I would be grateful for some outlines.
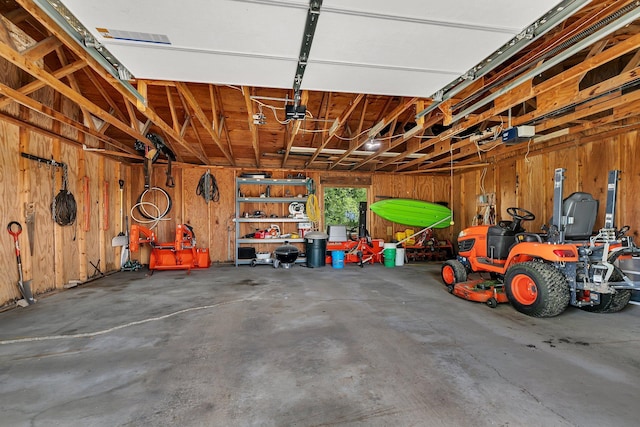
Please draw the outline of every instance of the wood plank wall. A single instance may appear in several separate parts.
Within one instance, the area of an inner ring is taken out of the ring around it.
[[[510,206],[522,207],[534,213],[537,217],[534,221],[525,223],[525,229],[537,233],[543,224],[547,224],[552,215],[554,169],[565,168],[564,197],[576,191],[583,191],[591,194],[601,202],[595,228],[600,228],[604,224],[608,171],[615,169],[622,171],[619,186],[618,201],[615,222],[618,227],[629,225],[634,236],[638,240],[640,227],[640,205],[636,199],[636,192],[640,185],[640,165],[637,154],[640,147],[637,130],[620,135],[579,144],[556,151],[505,160],[489,166],[484,184],[486,192],[495,192],[497,196],[497,205],[498,219],[511,219],[506,210]],[[479,185],[482,169],[457,174],[454,186],[454,194],[460,194],[461,198],[454,203],[456,223],[452,231],[456,234],[464,228],[472,224],[476,203],[476,198],[480,193]]]
[[[108,159],[94,152],[83,151],[81,147],[70,145],[0,120],[0,196],[3,201],[0,205],[4,229],[11,220],[22,223],[23,231],[19,239],[22,255],[24,278],[32,281],[32,290],[35,295],[62,288],[72,280],[85,281],[98,272],[91,263],[103,272],[112,271],[119,268],[119,250],[111,247],[111,238],[120,231],[119,198],[118,179],[122,171],[129,168],[113,160]],[[62,171],[21,157],[21,151],[47,159],[53,159],[68,165],[68,187],[78,204],[76,221],[73,225],[62,227],[54,223],[51,214],[51,202],[62,186]],[[19,298],[17,285],[18,275],[12,237],[4,230],[0,242],[0,250],[3,255],[0,259],[0,305]],[[64,112],[69,115],[79,114],[74,106],[64,99],[56,101],[52,93],[44,89],[35,94],[39,101],[49,105],[59,101]],[[33,203],[35,214],[35,229],[32,255],[30,249],[26,220],[25,203]],[[21,110],[17,112],[29,121],[46,129],[54,130],[55,124],[43,116],[32,112]],[[65,136],[77,139],[76,131],[61,126],[56,130]],[[89,184],[86,205],[83,183],[85,176]],[[88,138],[85,142],[88,147],[97,147],[97,142]],[[88,214],[85,219],[85,208]]]
[[[145,185],[142,165],[124,165],[95,153],[48,138],[0,120],[0,196],[4,201],[0,207],[5,224],[14,219],[24,223],[24,202],[34,202],[36,209],[36,233],[33,257],[29,252],[29,242],[25,231],[20,238],[26,280],[33,279],[32,287],[36,294],[62,288],[71,280],[87,280],[94,272],[99,259],[101,271],[114,271],[120,268],[120,248],[111,247],[111,240],[121,229],[118,179],[124,179],[124,212],[128,217]],[[608,170],[622,169],[619,202],[616,221],[618,225],[629,224],[637,238],[640,221],[640,207],[633,196],[640,183],[640,165],[634,155],[640,147],[637,131],[572,147],[559,151],[509,159],[490,165],[484,175],[481,168],[453,175],[425,176],[383,174],[347,174],[340,172],[310,172],[306,175],[315,180],[321,210],[325,181],[342,183],[347,176],[352,183],[357,178],[372,182],[367,187],[369,204],[389,196],[448,202],[453,205],[455,226],[437,232],[438,237],[454,239],[461,229],[471,224],[477,209],[477,196],[483,191],[496,193],[498,218],[507,218],[506,207],[517,206],[533,211],[538,218],[526,227],[534,232],[551,217],[553,190],[553,170],[558,167],[566,167],[565,195],[575,191],[588,191],[601,200],[601,207],[596,227],[602,226]],[[172,189],[165,188],[166,166],[158,164],[153,166],[152,185],[166,189],[172,200],[173,206],[167,220],[160,223],[157,230],[159,241],[172,240],[176,224],[183,223],[193,225],[199,247],[210,247],[212,262],[230,262],[234,257],[235,177],[243,171],[229,168],[209,167],[220,189],[220,201],[207,203],[195,193],[198,181],[207,168],[180,164],[173,169],[176,186]],[[54,226],[50,212],[51,199],[60,188],[62,175],[19,156],[23,151],[69,164],[69,186],[78,204],[78,219],[73,227]],[[16,286],[17,270],[10,235],[0,238],[0,249],[5,256],[0,257],[0,304],[9,303],[19,297]],[[372,237],[388,240],[406,227],[388,222],[369,212],[368,227]],[[85,224],[83,176],[89,179],[88,225]],[[32,121],[44,126],[55,126],[49,120],[27,112]],[[285,178],[301,171],[272,171],[273,178]],[[160,205],[164,203],[159,194],[153,194],[149,200]],[[39,94],[41,101],[56,102],[48,93]],[[77,139],[73,130],[61,128],[59,132]],[[97,142],[87,138],[87,146],[97,146]],[[105,201],[109,209],[105,217]]]

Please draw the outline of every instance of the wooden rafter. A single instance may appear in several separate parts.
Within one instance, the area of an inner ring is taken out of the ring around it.
[[[78,104],[79,107],[83,114],[85,123],[90,127],[95,128],[95,126],[91,114],[87,108],[82,104]],[[81,90],[73,73],[71,73],[66,76],[67,81],[68,81],[70,86],[76,93],[80,94]],[[69,62],[63,49],[60,46],[55,49],[55,51],[62,66],[66,66]],[[28,62],[29,58],[25,57]]]
[[[391,123],[390,129],[390,133],[392,133],[395,126],[395,122],[401,114],[414,105],[418,100],[418,98],[412,98],[408,100],[402,100],[398,106],[383,118],[379,120],[373,129],[381,129]],[[366,143],[366,141],[376,136],[369,133],[364,136],[352,147],[345,152],[334,164],[335,165],[349,156],[352,152],[356,150]],[[390,149],[391,145],[386,146],[388,147],[382,147],[377,152],[363,160],[352,167],[352,170],[359,168],[370,161],[379,156]]]
[[[393,150],[404,143],[408,141],[412,138],[423,134],[425,130],[437,123],[443,120],[441,113],[432,113],[430,117],[421,125],[417,125],[397,138],[392,140],[391,144],[383,149],[379,150],[366,158],[352,168],[354,170],[359,168],[379,157],[383,152],[387,152]],[[400,156],[398,156],[384,161],[377,166],[377,170],[383,168],[392,163],[394,163],[400,160]]]
[[[330,170],[334,168],[341,162],[347,158],[352,153],[363,145],[369,138],[369,135],[364,137],[360,138],[360,140],[351,143],[349,148],[339,158],[329,165]],[[356,131],[356,135],[360,135],[363,126],[368,104],[367,99],[367,95],[363,100],[363,107],[360,116],[358,127]],[[390,97],[389,101],[392,99]]]
[[[342,113],[335,121],[330,129],[327,137],[316,150],[306,165],[308,166],[313,163],[318,156],[336,134],[339,129],[342,128],[352,113],[360,102],[364,97],[364,94],[357,94],[347,107]]]
[[[86,53],[82,47],[78,45],[77,41],[64,31],[60,30],[53,20],[30,0],[16,0],[17,3],[30,14],[45,28],[63,42],[67,48],[73,52],[76,57],[81,58],[98,75],[126,99],[130,102],[136,103],[138,100],[133,94],[122,85],[122,83],[102,67],[103,66]],[[181,147],[193,154],[201,161],[205,164],[209,164],[209,160],[204,156],[195,150],[179,135],[152,109],[147,107],[142,113],[146,118],[150,120],[163,131],[176,141]],[[134,138],[142,140],[146,143],[151,144],[146,138],[142,137],[134,136]],[[99,118],[116,127],[119,127],[100,116]],[[129,133],[130,130],[126,130],[125,133]]]
[[[30,109],[74,128],[83,133],[90,135],[127,153],[132,154],[137,154],[134,149],[104,135],[93,129],[83,125],[69,118],[63,114],[23,94],[19,91],[15,90],[4,84],[0,83],[0,92],[11,99]]]
[[[106,91],[97,79],[91,70],[86,67],[82,69],[85,74],[90,81],[103,98],[108,104],[113,111],[114,115],[121,120],[126,120],[125,116],[116,103]]]
[[[171,91],[169,86],[166,86],[165,89],[172,120],[173,129],[177,132],[180,132],[181,127],[176,110],[175,105]]]
[[[145,137],[93,103],[83,96],[58,80],[49,73],[43,70],[33,63],[27,60],[16,51],[6,44],[0,42],[0,56],[42,81],[77,104],[83,106],[88,112],[105,121],[136,139],[143,140],[150,145],[153,145]]]
[[[51,74],[54,78],[59,79],[63,78],[67,75],[86,67],[86,63],[83,61],[76,61],[57,70]],[[44,82],[40,80],[35,80],[18,89],[21,94],[27,95],[36,91],[46,86]],[[11,99],[5,98],[0,100],[0,108],[3,108],[11,102]]]
[[[62,46],[62,42],[54,36],[49,36],[26,49],[21,52],[24,57],[29,60],[33,61],[38,60],[42,58],[54,50]]]
[[[221,101],[218,107],[216,101],[222,99],[220,95],[218,87],[210,84],[210,95],[212,104],[212,108],[215,108],[215,117],[219,119],[217,121],[214,117],[214,125],[220,137],[224,133],[228,151],[231,157],[235,158],[227,124],[226,124],[224,107]]]
[[[499,106],[491,108],[462,122],[442,133],[425,145],[416,150],[408,150],[401,154],[396,160],[401,160],[438,142],[442,141],[484,121],[489,118],[499,114],[509,108],[564,85],[569,81],[575,80],[585,72],[606,63],[635,49],[640,45],[640,34],[631,37],[563,72],[527,90],[512,91],[500,99]],[[413,160],[400,166],[399,171],[416,165],[428,160],[429,154],[417,159]],[[589,89],[589,91],[596,93],[603,83]],[[564,99],[565,105],[575,101],[575,99]],[[467,144],[472,143],[467,140]]]
[[[225,148],[217,134],[214,131],[200,105],[186,84],[180,82],[176,82],[176,86],[178,90],[184,97],[188,105],[194,112],[194,114],[202,126],[211,137],[223,154],[226,157],[230,164],[235,166],[235,161]]]
[[[253,107],[253,103],[251,99],[251,88],[246,86],[242,86],[242,91],[244,98],[247,111],[247,120],[250,132],[252,137],[251,140],[255,158],[256,166],[260,168],[260,160],[259,139],[258,130],[256,126],[253,121],[254,110]]]
[[[27,121],[16,118],[6,113],[0,112],[0,117],[6,122],[21,127],[38,134],[54,139],[58,139],[61,141],[76,147],[83,147],[83,141],[74,140],[69,137],[63,135],[35,125]],[[114,157],[121,157],[141,159],[143,158],[137,154],[133,154],[122,152],[116,152],[111,151],[104,153]]]

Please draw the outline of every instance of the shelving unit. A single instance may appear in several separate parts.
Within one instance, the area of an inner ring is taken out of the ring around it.
[[[308,218],[297,218],[289,217],[289,204],[295,202],[306,203],[306,179],[291,178],[286,179],[264,178],[246,178],[238,177],[236,181],[235,220],[235,243],[236,251],[235,266],[251,263],[251,259],[239,259],[239,249],[243,244],[266,245],[282,244],[286,241],[292,244],[305,242],[303,238],[294,239],[288,238],[243,238],[250,233],[250,227],[244,224],[278,224],[283,231],[285,228],[284,224],[297,224],[310,222]],[[264,211],[267,207],[278,210],[277,217],[255,217],[250,212]],[[300,197],[285,194],[286,190],[293,191],[292,194],[304,196]],[[299,256],[296,263],[301,263],[307,260]],[[266,197],[267,185],[271,190],[270,197]],[[243,216],[244,211],[252,216]],[[282,234],[288,234],[284,230]],[[298,232],[297,226],[295,232]]]

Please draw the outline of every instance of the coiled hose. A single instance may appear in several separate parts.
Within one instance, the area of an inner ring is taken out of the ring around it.
[[[306,206],[306,214],[310,221],[316,224],[319,222],[320,216],[320,210],[317,197],[315,194],[315,185],[313,179],[308,178],[306,184],[308,195]]]
[[[148,227],[152,229],[156,227],[160,221],[170,220],[170,218],[165,218],[172,208],[172,200],[168,193],[164,189],[157,187],[152,187],[150,188],[146,188],[139,196],[136,204],[132,206],[130,213],[132,219],[141,224],[152,224]],[[166,198],[166,207],[163,213],[160,208],[153,203],[144,200],[144,197],[152,191],[160,192]],[[139,219],[135,217],[134,212],[136,209],[141,216],[145,219]],[[147,209],[147,207],[155,209],[155,215],[151,214]]]

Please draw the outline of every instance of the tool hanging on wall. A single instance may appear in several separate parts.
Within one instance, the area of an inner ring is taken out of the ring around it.
[[[89,177],[85,176],[82,178],[83,190],[83,208],[82,206],[83,212],[83,231],[88,232],[90,229],[90,209],[91,201],[90,203],[89,182]]]
[[[31,202],[29,203],[25,203],[25,220],[27,228],[27,233],[29,241],[30,254],[32,257],[34,253],[35,235],[35,203]]]
[[[19,275],[18,286],[21,294],[27,302],[29,304],[34,304],[35,300],[32,294],[30,284],[31,286],[31,280],[25,282],[23,278],[23,273],[22,268],[20,247],[18,238],[22,231],[22,227],[20,223],[16,221],[11,221],[7,226],[7,230],[13,238],[14,242],[16,255],[18,272]]]
[[[167,188],[173,188],[175,187],[175,183],[174,179],[172,175],[172,161],[171,157],[168,157],[168,164],[166,174],[167,176],[165,184]]]
[[[143,171],[144,175],[144,188],[149,190],[151,181],[152,165],[152,161],[149,159],[145,158],[144,163]]]
[[[124,180],[118,180],[119,187],[120,199],[120,230],[119,234],[112,239],[112,247],[123,246],[123,247],[128,245],[128,237],[124,231],[125,224],[124,207]],[[120,264],[123,265],[126,260],[126,257],[124,257]],[[122,254],[125,254],[125,249],[123,249]]]
[[[77,205],[74,196],[68,189],[68,168],[65,163],[54,161],[56,160],[42,158],[31,154],[22,152],[21,156],[28,159],[33,160],[46,165],[62,169],[63,173],[62,188],[56,196],[52,198],[51,209],[53,221],[62,226],[72,225],[75,221],[77,212]]]
[[[215,178],[208,169],[201,177],[198,183],[196,190],[196,195],[202,196],[208,205],[209,201],[218,202],[220,197],[219,189]]]
[[[103,185],[104,185],[103,190],[103,225],[102,229],[104,230],[108,230],[109,228],[109,185],[108,181],[105,181]]]
[[[68,189],[68,170],[65,164],[63,171],[63,178],[62,187],[58,194],[55,196],[51,205],[52,216],[54,221],[61,226],[71,225],[75,222],[77,213],[77,205],[74,196]]]

